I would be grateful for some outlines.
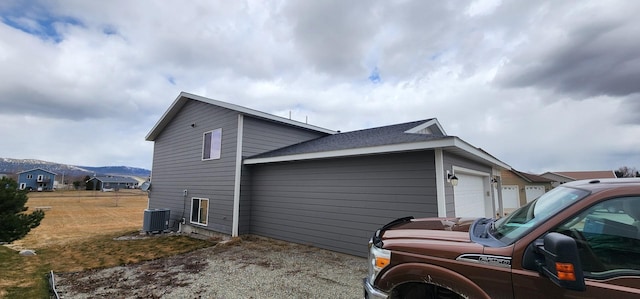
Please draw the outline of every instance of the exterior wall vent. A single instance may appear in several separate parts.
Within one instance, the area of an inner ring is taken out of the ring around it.
[[[170,214],[170,210],[166,209],[146,209],[144,212],[143,226],[143,230],[146,234],[153,232],[162,232],[168,230],[169,224]]]

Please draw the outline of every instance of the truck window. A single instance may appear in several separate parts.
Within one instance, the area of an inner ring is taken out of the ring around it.
[[[576,240],[585,277],[601,279],[625,275],[640,275],[640,197],[625,197],[607,200],[591,207],[558,227],[554,231],[570,236]]]
[[[557,187],[515,211],[507,216],[496,221],[491,233],[495,238],[506,244],[510,244],[519,239],[530,231],[540,223],[542,223],[562,210],[589,194],[589,192],[583,190],[565,187]]]

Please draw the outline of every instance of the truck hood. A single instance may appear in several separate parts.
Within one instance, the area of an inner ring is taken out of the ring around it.
[[[431,255],[452,258],[454,258],[461,253],[482,252],[482,246],[474,242],[471,242],[469,230],[475,219],[473,218],[423,218],[421,219],[412,219],[409,221],[388,227],[382,232],[381,239],[385,248],[402,251],[413,252],[420,252],[424,254],[427,249]]]

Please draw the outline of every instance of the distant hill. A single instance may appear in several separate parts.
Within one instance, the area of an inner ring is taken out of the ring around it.
[[[0,174],[12,174],[36,168],[44,169],[55,173],[59,175],[65,174],[65,176],[78,176],[109,175],[118,176],[137,177],[145,179],[150,176],[151,171],[146,169],[123,166],[107,166],[99,167],[77,166],[39,160],[31,159],[22,159],[0,158]]]

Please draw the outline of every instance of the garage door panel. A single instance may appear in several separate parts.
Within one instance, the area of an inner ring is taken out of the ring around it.
[[[503,207],[506,209],[513,209],[518,208],[520,207],[519,194],[519,186],[515,185],[504,185],[502,187]]]
[[[542,195],[545,193],[545,187],[543,186],[537,186],[527,185],[529,186],[525,186],[525,193],[527,202],[533,201],[533,200]]]
[[[484,195],[484,180],[482,176],[470,175],[469,174],[455,173],[459,180],[458,185],[454,187],[454,199],[455,213],[456,217],[485,217],[486,211],[486,207]]]

